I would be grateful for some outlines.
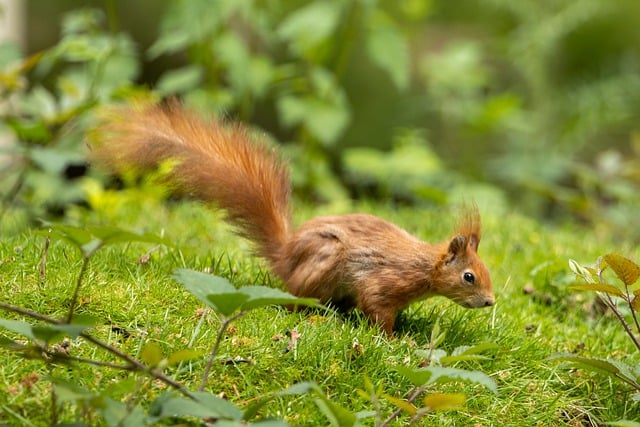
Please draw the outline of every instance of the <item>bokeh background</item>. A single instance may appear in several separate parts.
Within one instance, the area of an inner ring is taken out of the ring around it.
[[[514,209],[544,221],[581,223],[597,232],[640,242],[640,3],[636,0],[476,0],[461,2],[438,0],[156,0],[152,2],[56,0],[4,1],[20,5],[19,41],[5,40],[0,47],[0,129],[6,144],[0,176],[4,206],[28,206],[32,216],[62,215],[68,203],[83,203],[82,179],[88,174],[84,137],[95,111],[103,105],[135,98],[178,96],[197,109],[244,121],[279,142],[293,166],[296,196],[314,203],[345,203],[357,197],[423,208],[472,199],[494,215]]]

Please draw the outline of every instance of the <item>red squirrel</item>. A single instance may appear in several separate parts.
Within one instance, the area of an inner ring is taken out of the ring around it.
[[[254,137],[242,125],[225,123],[216,118],[205,119],[174,100],[162,104],[144,107],[117,107],[92,133],[91,160],[117,172],[132,168],[142,172],[151,170],[167,159],[174,162],[166,181],[174,191],[203,202],[213,204],[225,211],[226,221],[235,226],[237,233],[255,244],[255,253],[267,260],[272,272],[282,279],[292,294],[301,297],[312,297],[343,310],[358,308],[372,321],[378,323],[387,334],[392,335],[396,314],[413,301],[437,295],[444,296],[469,309],[494,305],[494,296],[489,272],[477,254],[481,236],[480,218],[477,208],[468,209],[462,222],[451,239],[437,244],[426,243],[391,223],[369,214],[353,214],[317,217],[303,224],[295,231],[292,225],[290,199],[291,187],[287,165],[276,152]]]

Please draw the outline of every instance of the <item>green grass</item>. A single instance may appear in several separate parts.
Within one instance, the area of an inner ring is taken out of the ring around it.
[[[234,322],[222,342],[218,358],[223,361],[239,358],[241,363],[215,363],[207,388],[222,395],[242,408],[269,392],[277,391],[300,381],[315,381],[334,402],[356,412],[373,409],[354,390],[364,388],[366,377],[392,395],[403,398],[412,386],[395,371],[394,366],[416,367],[423,362],[414,352],[427,346],[436,321],[447,335],[440,347],[449,352],[459,346],[490,342],[499,345],[488,360],[460,363],[455,367],[483,371],[498,383],[498,395],[478,385],[455,383],[429,388],[433,391],[466,393],[468,401],[462,410],[439,412],[428,416],[426,424],[501,426],[595,425],[614,420],[640,418],[640,410],[631,400],[631,391],[621,383],[585,371],[564,369],[560,364],[545,359],[554,352],[574,352],[587,356],[609,357],[637,365],[638,356],[614,318],[593,313],[591,295],[567,291],[567,284],[573,280],[567,264],[569,257],[588,264],[600,255],[616,251],[638,261],[639,250],[575,227],[551,228],[514,214],[483,216],[484,230],[480,253],[492,273],[498,303],[490,310],[465,310],[442,298],[415,303],[400,315],[395,339],[388,339],[356,313],[345,317],[326,310],[291,312],[277,306],[255,310]],[[137,202],[91,212],[73,208],[64,221],[78,225],[108,224],[131,230],[152,232],[166,237],[175,244],[173,248],[134,243],[106,247],[93,257],[81,292],[78,313],[90,314],[102,320],[93,333],[117,348],[137,357],[144,343],[155,342],[168,354],[188,347],[209,353],[220,326],[220,319],[209,310],[200,325],[202,304],[169,276],[177,268],[204,270],[226,277],[237,286],[253,284],[279,287],[280,283],[267,272],[263,262],[250,256],[250,244],[233,236],[218,214],[193,203],[163,203],[142,196]],[[81,262],[79,251],[64,241],[53,241],[47,252],[46,275],[42,282],[39,271],[45,238],[24,226],[18,216],[6,216],[0,248],[1,300],[60,319],[66,314]],[[74,370],[61,366],[49,373],[41,362],[25,360],[5,350],[0,351],[0,424],[42,425],[49,423],[50,401],[48,375],[66,378],[93,390],[105,389],[129,374],[79,364]],[[390,209],[372,204],[347,208],[299,209],[296,220],[337,211],[369,211],[392,221],[427,240],[447,239],[454,222],[447,210]],[[260,415],[282,417],[294,425],[325,425],[327,421],[309,396],[277,398],[263,409]],[[205,356],[166,371],[193,390],[201,384]],[[80,340],[71,341],[72,355],[114,361],[112,357]],[[139,381],[139,400],[148,403],[167,387],[158,381]],[[294,329],[301,334],[294,349],[287,350],[288,332]],[[72,422],[78,408],[66,404],[61,419]],[[139,258],[151,250],[150,262],[138,264]],[[524,294],[525,285],[533,286],[534,294]],[[19,318],[14,314],[2,313],[1,318]],[[383,403],[386,415],[394,409]],[[405,425],[406,416],[394,425]]]

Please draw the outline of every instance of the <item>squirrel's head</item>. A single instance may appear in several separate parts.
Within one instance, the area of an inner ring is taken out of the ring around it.
[[[481,237],[480,220],[477,208],[468,211],[461,226],[457,228],[456,233],[446,245],[447,250],[440,262],[438,279],[441,293],[455,302],[467,308],[479,308],[492,306],[495,300],[489,271],[478,256],[478,249]]]

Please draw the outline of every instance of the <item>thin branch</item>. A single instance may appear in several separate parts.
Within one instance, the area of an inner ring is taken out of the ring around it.
[[[632,303],[633,301],[629,292],[629,287],[625,285],[625,289],[627,297],[626,301],[629,307],[636,329],[636,331],[640,332],[640,323],[639,323],[636,311],[634,308]]]
[[[606,297],[604,300],[605,302],[611,309],[618,319],[638,350],[640,351],[640,343],[621,313],[620,313],[610,295],[605,293]]]
[[[426,385],[422,385],[422,386],[415,388],[413,392],[406,401],[410,403],[415,401],[426,389]],[[388,417],[379,427],[386,427],[402,413],[403,409],[399,408]]]
[[[157,369],[151,369],[141,362],[127,354],[120,351],[116,348],[82,331],[79,336],[129,364],[132,371],[144,372],[161,381],[169,385],[177,390],[187,397],[192,398],[192,394],[185,386],[169,377],[161,371]],[[52,324],[59,325],[67,324],[65,322],[34,312],[30,310],[15,306],[0,301],[0,309],[16,313]]]
[[[242,311],[233,316],[229,318],[224,318],[224,320],[219,331],[215,342],[206,364],[201,385],[198,391],[204,391],[205,388],[208,381],[209,376],[216,354],[217,356],[218,349],[223,337],[226,330],[231,323],[237,319],[245,315],[246,312]]]

